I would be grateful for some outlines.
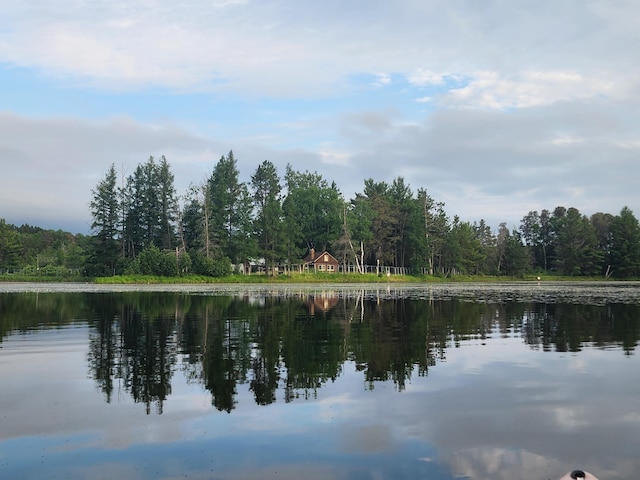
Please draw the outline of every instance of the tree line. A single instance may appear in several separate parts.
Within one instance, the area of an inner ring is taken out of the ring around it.
[[[0,218],[0,274],[7,273],[19,273],[26,276],[42,275],[60,277],[81,276],[84,271],[87,253],[90,248],[91,240],[90,236],[79,234],[75,235],[61,230],[49,230],[25,224],[18,226],[13,225]]]
[[[366,264],[399,267],[414,274],[441,275],[496,275],[519,276],[529,273],[542,272],[572,276],[597,276],[631,278],[640,276],[640,223],[627,206],[617,215],[599,212],[587,217],[572,207],[528,212],[517,227],[509,228],[503,222],[495,232],[482,220],[472,223],[446,213],[444,203],[434,200],[424,188],[413,190],[402,176],[389,182],[364,179],[363,191],[346,200],[334,181],[330,182],[317,172],[296,171],[288,164],[282,178],[272,162],[263,161],[245,183],[241,181],[236,159],[231,151],[216,163],[210,175],[198,183],[193,183],[181,197],[177,195],[170,165],[164,156],[157,160],[152,157],[137,166],[131,175],[119,174],[113,164],[91,192],[92,236],[75,236],[84,275],[99,276],[132,273],[174,276],[188,274],[222,276],[259,262],[268,273],[297,264],[313,248],[317,253],[326,250],[338,259],[344,271],[364,272]],[[18,239],[19,230],[2,222],[0,226],[0,268],[18,264],[25,249]]]

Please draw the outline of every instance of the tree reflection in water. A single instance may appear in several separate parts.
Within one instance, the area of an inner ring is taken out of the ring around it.
[[[267,293],[239,295],[195,295],[176,293],[26,293],[1,295],[0,339],[12,332],[87,320],[90,326],[88,362],[91,376],[110,403],[116,387],[129,393],[134,401],[144,404],[147,412],[162,413],[164,401],[171,395],[171,381],[176,372],[182,372],[189,383],[200,383],[210,392],[212,405],[220,411],[231,412],[236,406],[238,385],[247,384],[257,404],[268,405],[280,399],[289,402],[301,397],[313,397],[324,384],[338,378],[345,362],[354,362],[362,373],[365,388],[373,389],[378,381],[391,381],[400,392],[413,375],[427,376],[431,367],[446,358],[447,349],[456,348],[464,340],[484,341],[493,336],[520,336],[529,347],[546,351],[577,352],[587,344],[595,348],[621,347],[625,354],[632,354],[640,336],[640,306],[625,304],[592,305],[565,303],[518,302],[478,302],[456,299],[435,300],[399,297],[382,299],[356,292],[350,295],[339,295],[331,291],[310,292],[302,291],[274,295]]]

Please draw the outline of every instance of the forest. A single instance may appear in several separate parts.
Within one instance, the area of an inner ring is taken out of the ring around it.
[[[587,217],[574,207],[557,206],[551,210],[529,211],[522,218],[518,227],[510,229],[503,222],[495,232],[481,219],[472,223],[447,214],[444,203],[432,198],[423,187],[414,191],[402,176],[389,183],[365,178],[362,192],[346,200],[335,183],[314,172],[294,170],[289,164],[281,177],[272,161],[263,161],[250,176],[250,182],[242,182],[232,150],[216,163],[209,177],[191,185],[183,195],[177,195],[170,164],[165,157],[148,159],[126,177],[112,165],[91,191],[88,203],[92,218],[91,235],[46,230],[30,225],[14,226],[0,219],[0,273],[65,277],[99,277],[128,274],[167,276],[201,275],[219,277],[241,272],[283,273],[300,264],[310,250],[330,252],[339,262],[342,272],[365,273],[367,265],[414,275],[430,275],[443,277],[485,275],[516,277],[537,273],[626,279],[640,277],[640,224],[628,206],[616,214],[599,212]]]

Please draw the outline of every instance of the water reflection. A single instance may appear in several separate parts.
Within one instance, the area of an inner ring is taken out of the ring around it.
[[[60,327],[73,322],[86,321],[90,327],[88,361],[90,374],[108,402],[112,402],[115,386],[129,393],[134,402],[145,404],[146,413],[162,413],[164,404],[172,391],[172,378],[179,372],[192,384],[201,384],[211,395],[211,404],[220,411],[231,412],[237,405],[238,386],[247,383],[257,405],[269,405],[279,400],[287,402],[316,396],[319,388],[339,377],[345,362],[354,362],[366,388],[373,389],[377,382],[392,382],[396,390],[403,391],[413,377],[427,376],[433,366],[447,358],[447,349],[459,347],[461,342],[473,340],[483,343],[492,338],[520,337],[530,349],[560,352],[577,352],[586,346],[598,348],[620,347],[627,356],[632,354],[640,336],[639,307],[631,304],[586,305],[582,304],[517,302],[481,303],[457,299],[436,300],[396,297],[383,300],[362,292],[346,296],[324,290],[319,292],[302,291],[276,295],[261,293],[238,295],[191,295],[175,293],[11,293],[0,296],[0,338],[12,332],[23,332],[35,329]]]
[[[0,409],[0,477],[5,478],[219,478],[337,478],[510,480],[514,478],[555,478],[577,466],[608,480],[630,479],[639,467],[635,450],[640,441],[636,345],[639,337],[640,303],[529,300],[483,295],[439,298],[421,290],[407,296],[390,290],[287,289],[216,293],[144,292],[0,293],[0,377],[4,382]]]

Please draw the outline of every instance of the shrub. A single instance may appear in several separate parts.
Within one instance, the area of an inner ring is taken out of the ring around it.
[[[194,253],[191,258],[191,263],[192,267],[191,270],[194,274],[216,277],[223,277],[231,274],[232,268],[229,258],[220,256],[214,257],[207,257],[199,253]]]
[[[177,272],[175,257],[173,254],[164,254],[159,248],[152,244],[144,249],[136,258],[128,268],[128,273],[133,274],[164,276],[176,276]]]

